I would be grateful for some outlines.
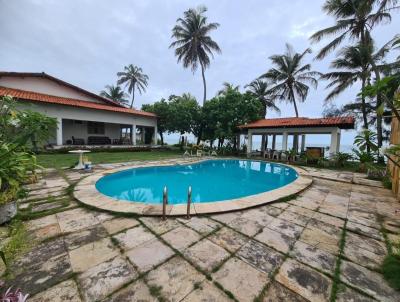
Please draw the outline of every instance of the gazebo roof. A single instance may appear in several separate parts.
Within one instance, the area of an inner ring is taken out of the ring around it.
[[[354,125],[355,121],[354,117],[341,117],[319,118],[293,117],[286,118],[261,119],[254,122],[239,126],[239,128],[244,129],[270,128],[292,128],[305,127],[309,128],[316,127],[337,127],[341,129],[354,129]]]

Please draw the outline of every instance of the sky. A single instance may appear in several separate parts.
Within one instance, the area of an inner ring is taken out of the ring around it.
[[[142,104],[152,103],[173,94],[177,95],[187,92],[202,100],[202,81],[200,72],[193,73],[177,62],[174,52],[169,46],[171,42],[171,30],[186,9],[203,5],[208,8],[207,16],[210,22],[218,22],[221,26],[211,34],[222,50],[222,54],[217,54],[206,72],[208,98],[213,97],[225,81],[243,87],[272,67],[268,56],[284,53],[286,43],[292,44],[297,52],[301,52],[308,47],[312,48],[313,54],[307,56],[305,62],[311,63],[314,70],[326,73],[335,54],[333,53],[322,61],[314,61],[314,55],[328,40],[310,45],[309,36],[318,30],[334,24],[334,20],[321,11],[323,0],[217,0],[202,1],[174,0],[120,0],[116,1],[96,0],[0,0],[0,71],[44,72],[95,93],[99,93],[106,85],[115,84],[117,79],[116,73],[123,70],[124,66],[130,64],[140,66],[149,77],[149,84],[146,92],[136,96],[134,107],[140,108]],[[311,90],[306,101],[299,105],[300,116],[318,117],[322,114],[325,98],[328,92],[325,88],[327,82],[320,82],[317,90]],[[399,13],[394,13],[392,23],[378,26],[372,33],[379,47],[393,37],[400,26]],[[339,106],[354,99],[359,89],[357,85],[336,98],[334,103]],[[294,116],[293,105],[280,102],[281,117]],[[342,144],[352,144],[355,131],[342,133]],[[321,144],[321,138],[315,137],[310,140]],[[280,117],[274,113],[270,113],[266,117]],[[329,143],[329,137],[324,137],[322,142]]]

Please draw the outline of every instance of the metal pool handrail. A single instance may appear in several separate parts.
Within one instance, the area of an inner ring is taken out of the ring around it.
[[[185,218],[190,219],[190,208],[192,197],[192,188],[193,187],[189,186],[188,191],[187,207],[187,217]]]
[[[168,190],[166,186],[165,186],[163,190],[163,213],[162,216],[164,221],[166,218],[166,207],[168,203]]]

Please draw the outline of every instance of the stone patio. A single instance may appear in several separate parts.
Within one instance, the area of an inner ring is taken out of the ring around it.
[[[392,197],[391,192],[379,187],[379,183],[363,180],[363,175],[326,170],[308,169],[315,179],[312,186],[292,200],[231,213],[194,217],[189,220],[182,218],[170,218],[166,221],[153,217],[125,217],[81,207],[69,194],[68,187],[87,175],[67,170],[62,173],[50,170],[38,183],[28,186],[32,193],[19,205],[27,220],[26,225],[35,243],[32,249],[12,264],[13,277],[6,280],[6,286],[19,287],[31,296],[30,301],[230,301],[290,301],[330,301],[333,288],[337,285],[336,301],[400,301],[400,292],[391,289],[377,270],[387,251],[381,230],[382,224],[391,231],[389,238],[399,238],[400,228],[400,203]],[[123,165],[114,164],[95,167],[103,170],[114,169]],[[342,251],[340,243],[344,232],[345,244]]]

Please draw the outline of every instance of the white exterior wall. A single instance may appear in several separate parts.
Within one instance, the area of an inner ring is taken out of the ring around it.
[[[35,77],[24,77],[2,76],[0,79],[0,86],[18,89],[30,91],[57,96],[82,100],[91,102],[100,103],[104,103],[104,102],[88,95],[79,92],[73,89],[57,83],[48,79]]]
[[[62,135],[63,144],[73,135],[77,138],[84,138],[87,143],[87,136],[95,136],[87,133],[87,124],[85,123],[81,125],[73,125],[68,121],[64,120],[75,120],[101,122],[106,123],[105,128],[105,134],[100,136],[107,136],[111,139],[120,137],[119,130],[120,129],[119,125],[131,125],[153,127],[157,127],[157,119],[153,117],[147,117],[136,115],[102,110],[90,109],[79,107],[42,103],[20,101],[18,106],[22,109],[28,109],[34,111],[40,112],[48,116],[63,120]],[[55,145],[57,143],[56,137],[48,142]]]

